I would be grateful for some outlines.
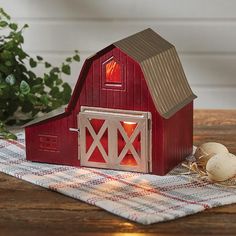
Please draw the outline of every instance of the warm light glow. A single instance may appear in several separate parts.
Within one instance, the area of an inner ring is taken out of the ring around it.
[[[113,236],[143,236],[147,234],[142,233],[112,233],[108,235]],[[126,223],[121,223],[119,224],[121,228],[124,227],[128,228],[129,229],[133,229],[134,231],[135,227],[135,224],[133,223],[124,222]]]
[[[124,129],[126,132],[129,138],[131,136],[133,132],[137,125],[137,123],[129,121],[123,121],[123,125]]]
[[[128,137],[130,138],[134,131],[137,126],[137,124],[136,122],[128,121],[125,121],[121,122],[124,129]],[[137,166],[137,163],[131,151],[132,150],[128,150],[127,154],[126,154],[121,163],[121,165],[133,166]],[[135,139],[133,143],[133,146],[137,152],[138,154],[140,151],[140,143],[139,134]],[[122,141],[121,139],[120,142]]]
[[[111,60],[111,61],[107,63],[105,67],[106,73],[106,83],[121,83],[121,68],[119,64],[114,60]]]
[[[125,121],[123,123],[132,125],[137,123],[134,122],[126,121]]]
[[[135,159],[130,151],[129,150],[123,159],[120,164],[122,165],[131,166],[137,166],[137,163]]]

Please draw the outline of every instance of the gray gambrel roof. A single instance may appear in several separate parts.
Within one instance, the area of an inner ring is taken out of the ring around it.
[[[163,118],[170,118],[175,113],[196,98],[189,85],[177,53],[175,47],[164,39],[151,29],[150,28],[116,42],[113,44],[140,64],[142,70],[148,87],[157,110]]]
[[[66,106],[64,105],[65,106],[61,106],[61,107],[54,110],[36,118],[34,120],[30,121],[21,127],[26,127],[34,124],[39,123],[43,121],[47,120],[51,118],[56,117],[65,113]]]

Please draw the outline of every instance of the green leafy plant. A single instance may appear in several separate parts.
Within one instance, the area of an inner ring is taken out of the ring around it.
[[[15,134],[11,133],[6,127],[4,123],[1,121],[0,122],[0,138],[7,139],[15,139],[17,138]]]
[[[79,62],[80,58],[77,49],[73,56],[66,58],[64,62],[58,67],[54,67],[40,56],[32,57],[25,52],[22,47],[24,41],[23,32],[29,26],[26,24],[21,27],[16,23],[12,21],[10,16],[0,7],[0,31],[3,31],[0,35],[0,122],[0,137],[8,138],[8,132],[4,125],[20,125],[32,119],[40,113],[48,112],[68,103],[71,95],[71,88],[68,83],[63,82],[62,75],[70,75],[71,71],[71,63],[75,61]],[[35,74],[34,69],[39,66],[44,66],[44,74],[41,76]],[[9,138],[13,138],[14,137],[9,134]]]

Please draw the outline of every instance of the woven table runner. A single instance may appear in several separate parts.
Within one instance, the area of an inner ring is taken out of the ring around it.
[[[32,183],[52,190],[85,202],[89,204],[95,205],[112,213],[133,221],[143,224],[149,224],[171,220],[199,212],[209,208],[220,206],[232,203],[236,203],[236,189],[216,185],[208,181],[199,179],[193,175],[179,175],[183,170],[180,166],[175,168],[169,175],[163,176],[159,176],[130,172],[118,171],[90,168],[76,168],[67,166],[36,163],[26,161],[25,156],[24,133],[17,133],[18,141],[8,141],[0,140],[0,171]]]

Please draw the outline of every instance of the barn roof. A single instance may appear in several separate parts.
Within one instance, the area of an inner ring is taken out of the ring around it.
[[[45,120],[49,120],[48,119],[56,117],[65,113],[66,106],[64,105],[65,106],[61,106],[61,107],[47,113],[34,119],[35,120],[30,121],[21,127],[26,127],[34,124],[39,123]]]
[[[148,87],[157,110],[163,118],[169,118],[179,110],[196,98],[189,85],[177,53],[175,47],[164,39],[151,29],[147,29],[116,42],[113,44],[139,63],[144,74]]]

